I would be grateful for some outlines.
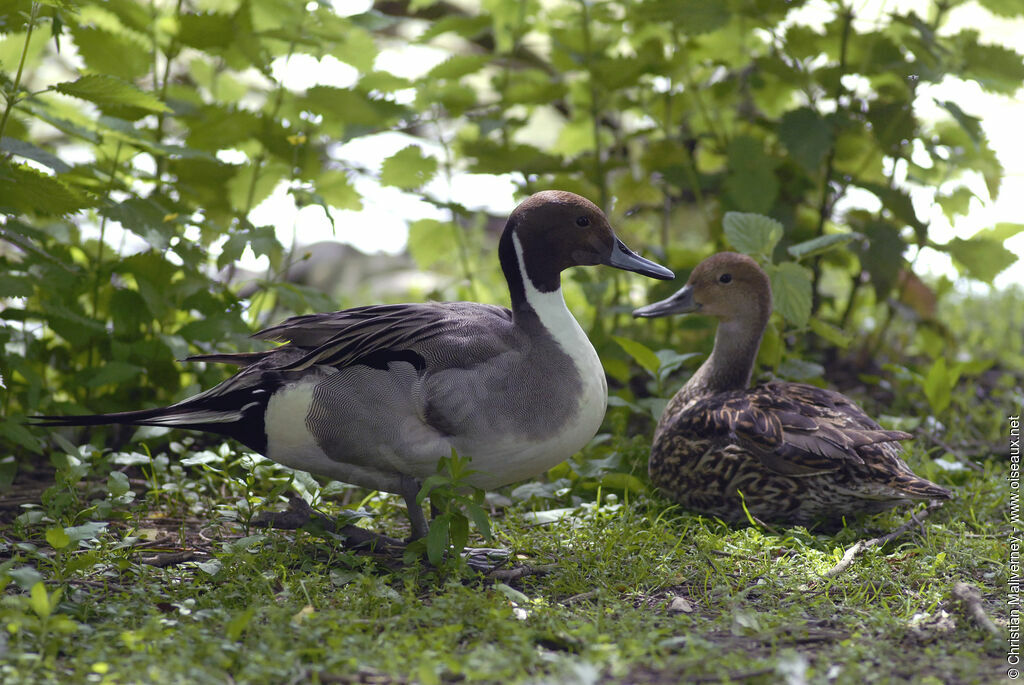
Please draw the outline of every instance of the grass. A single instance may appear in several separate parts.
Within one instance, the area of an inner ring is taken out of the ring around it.
[[[274,464],[234,453],[229,447],[197,452],[179,444],[186,466],[163,455],[144,461],[139,455],[83,451],[78,458],[58,458],[57,485],[45,471],[9,495],[16,508],[6,507],[2,552],[13,557],[0,568],[6,587],[0,610],[0,680],[5,682],[338,683],[557,682],[561,683],[812,682],[992,682],[1005,674],[1005,643],[978,628],[951,597],[951,586],[960,579],[980,588],[989,617],[1006,621],[1008,513],[1004,461],[988,459],[982,472],[940,472],[918,447],[910,455],[913,466],[958,490],[958,497],[888,546],[868,550],[835,579],[822,577],[856,540],[893,530],[909,517],[906,511],[866,519],[829,536],[797,528],[730,527],[680,510],[654,495],[624,496],[600,493],[589,502],[569,492],[514,503],[495,513],[495,543],[516,551],[516,561],[547,572],[496,581],[452,561],[439,567],[346,551],[326,533],[256,530],[244,524],[253,511],[289,488],[311,497],[328,513],[360,505],[376,514],[371,526],[401,536],[404,515],[392,496],[355,500],[364,493],[336,485],[324,490]],[[571,515],[548,524],[535,513],[575,502]]]

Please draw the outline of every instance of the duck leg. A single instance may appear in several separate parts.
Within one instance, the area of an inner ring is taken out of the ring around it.
[[[409,541],[414,541],[426,536],[428,532],[428,524],[421,505],[417,501],[417,497],[421,489],[421,484],[418,479],[410,476],[402,475],[400,481],[401,495],[405,501],[412,530]]]

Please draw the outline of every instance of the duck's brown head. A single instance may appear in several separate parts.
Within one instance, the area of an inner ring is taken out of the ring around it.
[[[632,313],[636,317],[660,317],[674,314],[699,313],[713,316],[723,321],[757,317],[766,320],[771,311],[772,294],[769,278],[762,268],[749,256],[731,252],[722,252],[707,258],[695,267],[684,287],[667,299],[637,309]]]

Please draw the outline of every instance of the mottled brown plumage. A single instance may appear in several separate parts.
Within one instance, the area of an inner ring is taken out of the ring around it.
[[[748,388],[752,369],[772,307],[770,279],[751,258],[733,253],[719,253],[698,264],[684,288],[666,300],[637,309],[634,316],[649,317],[696,311],[720,319],[712,354],[669,403],[656,428],[649,466],[651,481],[675,500],[690,509],[736,522],[747,520],[744,505],[751,515],[763,520],[806,525],[821,522],[832,524],[858,513],[874,513],[917,500],[951,498],[950,491],[915,475],[902,459],[899,441],[913,437],[905,432],[885,430],[850,400],[837,392],[799,383],[773,382]]]

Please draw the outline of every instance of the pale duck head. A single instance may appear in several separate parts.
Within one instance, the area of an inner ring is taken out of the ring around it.
[[[632,314],[636,317],[654,318],[675,314],[698,313],[715,317],[724,322],[737,321],[766,321],[771,312],[772,295],[769,277],[755,260],[745,255],[731,252],[723,252],[708,257],[695,267],[684,287],[667,299],[636,309]]]

